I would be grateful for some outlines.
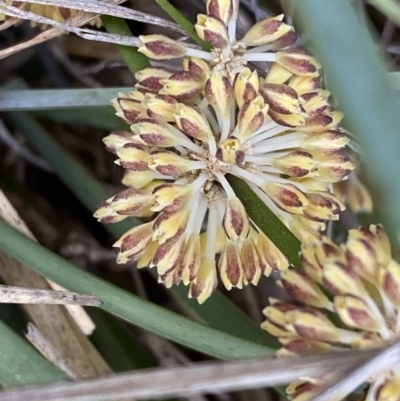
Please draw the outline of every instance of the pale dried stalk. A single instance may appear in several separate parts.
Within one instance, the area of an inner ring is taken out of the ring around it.
[[[137,400],[142,400],[175,396],[188,396],[192,394],[242,390],[281,385],[294,381],[301,377],[313,377],[335,372],[340,375],[343,370],[357,369],[362,372],[364,366],[375,364],[376,370],[389,366],[394,366],[400,362],[400,343],[385,349],[376,350],[340,352],[320,355],[277,359],[267,358],[240,362],[200,363],[189,366],[161,369],[149,369],[121,374],[106,378],[69,383],[63,382],[33,386],[0,392],[1,401],[96,401],[100,399],[104,401],[110,401],[120,397],[133,397]],[[365,377],[359,375],[352,383],[352,390],[362,383],[358,380]],[[318,401],[329,401],[333,398],[320,397]]]
[[[32,322],[37,326],[48,340],[59,350],[61,354],[67,361],[78,373],[81,377],[92,378],[112,373],[111,369],[107,365],[100,355],[66,311],[66,307],[55,305],[23,305],[22,307]],[[23,265],[3,252],[0,252],[0,274],[6,284],[20,287],[35,288],[49,290],[50,288],[49,284],[44,278]],[[0,189],[0,217],[20,231],[32,238],[34,238],[32,234],[21,219]],[[85,324],[94,327],[93,323],[83,310],[81,306],[70,306],[67,308],[80,308],[84,314],[84,318]]]
[[[93,306],[100,306],[102,302],[99,297],[90,295],[81,294],[65,291],[43,290],[39,289],[18,287],[4,285],[0,285],[0,303],[25,304],[51,304],[64,305],[68,304],[70,305]]]
[[[130,20],[132,20],[149,24],[160,26],[186,35],[186,31],[184,30],[178,25],[169,21],[150,14],[111,4],[107,4],[102,1],[92,0],[24,0],[24,2],[38,4],[49,5],[67,8],[104,15],[108,15]]]
[[[0,59],[5,58],[22,50],[29,48],[38,44],[62,35],[65,34],[65,30],[58,28],[52,28],[46,30],[35,37],[29,40],[19,44],[6,49],[0,51]],[[83,12],[79,12],[67,21],[72,26],[81,26],[87,23],[91,20],[97,16],[92,13]],[[104,0],[105,3],[118,4],[122,3],[125,0]]]
[[[48,339],[46,339],[42,333],[38,329],[34,324],[28,322],[26,337],[29,341],[45,358],[51,362],[60,369],[65,372],[70,379],[75,380],[80,378],[79,374],[74,370],[66,360]]]

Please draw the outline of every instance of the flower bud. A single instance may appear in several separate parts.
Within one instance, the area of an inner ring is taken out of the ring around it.
[[[270,109],[275,112],[281,114],[299,114],[301,110],[298,96],[295,90],[290,87],[290,86],[282,84],[281,85],[275,84],[264,83],[260,90],[265,102],[269,105]]]
[[[116,112],[115,114],[119,117],[123,119],[129,124],[135,123],[138,118],[146,117],[146,110],[143,104],[140,102],[131,98],[127,94],[119,93],[117,98],[111,100],[111,102]]]
[[[188,136],[192,137],[203,142],[207,142],[211,138],[213,137],[213,133],[208,122],[206,117],[200,108],[195,105],[190,105],[178,104],[177,108],[177,112],[175,115],[175,119],[176,123],[181,130]]]
[[[259,255],[253,238],[247,237],[243,242],[240,252],[240,256],[242,263],[244,273],[243,282],[246,285],[250,283],[254,285],[257,285],[261,275],[261,263]]]
[[[304,119],[303,113],[285,114],[280,113],[276,112],[270,108],[269,111],[269,115],[276,123],[280,125],[289,127],[299,129],[304,126],[305,122],[305,117]]]
[[[162,83],[163,87],[159,94],[165,94],[173,97],[180,102],[188,100],[192,98],[198,94],[202,90],[204,86],[204,77],[193,72],[189,71],[179,71],[170,76],[168,79],[162,79],[160,82]]]
[[[314,77],[318,76],[318,70],[321,66],[316,59],[308,54],[302,49],[294,49],[276,53],[277,59],[275,61],[295,75],[302,76]]]
[[[309,202],[304,211],[304,216],[312,220],[318,221],[322,222],[328,220],[338,220],[340,212],[345,209],[344,205],[338,201],[338,200],[334,195],[329,192],[313,192],[309,193],[305,193]]]
[[[117,263],[120,264],[133,263],[131,262],[135,261],[135,257],[141,253],[146,247],[151,239],[152,233],[152,228],[153,222],[150,222],[134,227],[126,232],[120,239],[113,244],[113,247],[118,248],[118,252]]]
[[[267,277],[269,275],[272,269],[276,271],[282,271],[288,268],[289,264],[286,258],[282,253],[268,237],[264,233],[260,231],[256,242],[256,246],[260,259],[262,271]]]
[[[316,165],[316,163],[313,159],[313,156],[309,153],[302,150],[294,150],[286,155],[272,160],[272,165],[277,168],[285,174],[294,177],[300,177],[313,176],[312,172]]]
[[[126,170],[122,182],[123,185],[131,187],[137,189],[143,188],[154,180],[155,173],[154,172],[150,170],[142,171],[134,171]]]
[[[112,204],[113,197],[112,197],[108,199],[99,204],[96,211],[93,216],[101,223],[104,224],[115,223],[119,222],[123,220],[129,216],[119,214],[115,209]]]
[[[117,154],[117,149],[122,148],[125,144],[129,144],[133,142],[133,140],[132,133],[124,131],[118,130],[120,131],[114,131],[104,138],[103,137],[103,142],[105,145],[107,150],[112,153]]]
[[[218,280],[216,267],[214,259],[208,259],[202,258],[201,265],[198,274],[195,280],[191,282],[190,287],[189,294],[189,298],[196,298],[199,303],[200,304],[204,303],[205,300],[210,297],[210,296],[217,286]]]
[[[387,378],[383,384],[376,389],[374,393],[375,393],[374,400],[379,401],[397,401],[399,397],[400,391],[400,379],[397,373],[394,377]]]
[[[150,196],[151,196],[151,192],[145,189],[140,189],[128,188],[121,191],[115,195],[112,199],[112,206],[117,213],[123,215],[140,216],[144,213],[148,213]]]
[[[191,164],[190,160],[184,158],[173,152],[167,151],[160,151],[152,154],[148,159],[148,167],[152,170],[166,176],[174,176],[174,177],[182,175],[190,170],[190,166]]]
[[[315,133],[311,133],[305,136],[301,141],[301,147],[307,150],[317,152],[328,155],[335,153],[344,148],[350,141],[347,137],[338,131],[330,130],[325,132]]]
[[[292,297],[299,301],[318,308],[331,308],[331,304],[327,297],[323,293],[315,282],[303,271],[292,268],[281,273],[281,283],[286,292]]]
[[[269,44],[277,40],[284,35],[289,32],[292,28],[288,25],[282,22],[284,15],[282,14],[275,17],[262,20],[257,23],[251,27],[242,40],[246,46],[257,46]]]
[[[189,71],[198,75],[201,76],[204,81],[210,77],[211,71],[210,66],[208,62],[200,58],[192,57],[185,57],[183,60],[183,67],[185,71]]]
[[[154,34],[152,35],[143,35],[139,36],[138,51],[144,54],[145,56],[155,60],[167,60],[184,57],[186,53],[186,47],[182,44],[168,37],[163,35]]]
[[[212,47],[222,49],[229,44],[228,35],[225,24],[220,20],[216,18],[202,14],[197,14],[197,22],[195,26],[196,31],[200,38],[210,43]]]
[[[227,240],[225,247],[221,254],[220,259],[218,264],[218,268],[221,279],[225,286],[229,290],[234,287],[241,288],[243,287],[243,268],[239,253],[237,246],[235,242],[231,240]]]
[[[286,388],[286,392],[288,397],[291,401],[309,401],[313,399],[322,388],[311,382],[307,381],[297,381],[292,383]]]
[[[377,280],[380,286],[385,294],[389,299],[392,304],[398,309],[400,308],[400,266],[398,262],[392,259],[387,265],[378,268],[377,276]]]
[[[147,93],[145,96],[144,103],[147,109],[147,115],[151,118],[168,122],[175,122],[175,116],[176,110],[178,103],[176,99],[168,95],[158,94],[150,96]]]
[[[197,234],[191,234],[187,240],[185,245],[184,256],[182,264],[182,280],[185,285],[187,285],[196,278],[199,272],[201,260],[201,253],[200,236]]]
[[[174,212],[165,212],[160,213],[154,221],[153,228],[153,235],[152,240],[157,241],[161,244],[175,239],[183,234],[186,228],[189,219],[190,213],[190,208],[186,207],[181,209]]]
[[[160,276],[173,271],[175,269],[179,269],[180,266],[183,259],[185,239],[185,236],[179,236],[179,237],[171,241],[164,243],[158,247],[150,267],[157,266],[157,271]]]
[[[127,169],[134,171],[144,171],[148,170],[148,165],[147,161],[149,154],[144,146],[132,143],[128,143],[122,147],[117,149],[117,154],[119,158],[115,163]]]
[[[232,17],[234,10],[234,1],[230,0],[207,0],[206,6],[207,8],[207,14],[220,20],[227,26],[228,22]]]
[[[277,206],[283,210],[289,213],[294,214],[303,214],[304,209],[308,204],[309,202],[305,194],[294,185],[290,184],[284,184],[273,182],[266,182],[263,187],[263,189],[266,193]]]
[[[328,98],[331,92],[325,90],[321,90],[318,92],[314,92],[305,94],[301,97],[304,102],[302,103],[302,107],[308,116],[312,117],[320,114],[327,110],[329,106]]]
[[[295,31],[293,27],[289,27],[292,28],[286,33],[278,39],[272,43],[271,44],[269,50],[272,51],[283,50],[288,48],[294,45],[298,39],[298,35]]]
[[[214,71],[210,78],[206,81],[205,90],[205,95],[208,101],[211,105],[215,111],[217,115],[220,115],[221,117],[228,118],[230,114],[230,110],[233,97],[233,89],[228,78],[224,72],[220,71]]]
[[[148,267],[153,259],[159,245],[156,241],[150,241],[143,252],[141,253],[140,254],[139,258],[138,258],[136,267],[140,269],[141,268]]]
[[[371,332],[380,332],[385,325],[385,323],[382,316],[375,311],[361,299],[357,297],[349,295],[343,296],[335,296],[334,301],[335,311],[343,322],[350,327]]]
[[[308,93],[317,92],[321,87],[321,81],[320,77],[312,77],[304,76],[294,75],[290,78],[289,85],[289,86],[296,90],[299,96],[303,96],[303,95]]]
[[[242,144],[237,138],[231,137],[221,143],[217,150],[216,157],[220,160],[228,164],[239,164],[239,165],[243,163],[245,158],[245,153]]]
[[[321,239],[321,232],[326,228],[324,223],[312,221],[305,217],[300,215],[292,215],[293,219],[289,222],[288,227],[299,240],[303,243],[313,242]]]
[[[175,184],[169,183],[165,183],[165,184],[158,186],[153,192],[152,198],[153,204],[151,208],[152,211],[158,211],[173,212],[178,210],[182,208],[191,198],[193,194],[192,188],[190,184],[182,185]]]
[[[259,80],[258,75],[256,70],[250,70],[249,68],[245,67],[237,74],[234,83],[234,94],[236,102],[240,109],[243,105],[243,104],[254,99],[258,95],[259,85]]]
[[[169,147],[173,147],[178,143],[178,139],[175,133],[170,129],[168,125],[154,119],[149,118],[147,119],[141,119],[136,123],[131,126],[132,131],[136,134],[135,139],[146,145],[150,146]]]
[[[270,68],[265,78],[264,83],[269,84],[283,84],[289,80],[292,76],[293,74],[289,71],[283,67],[276,63],[272,63]]]
[[[339,153],[333,153],[329,155],[319,155],[316,157],[317,165],[316,169],[315,169],[318,174],[318,178],[322,181],[328,182],[332,183],[339,182],[345,179],[355,167],[350,161],[348,157],[343,155]]]
[[[295,356],[308,355],[306,354],[313,355],[319,353],[332,351],[332,346],[328,343],[316,340],[313,340],[305,338],[283,338],[279,340],[283,345],[283,347],[277,351],[276,355],[279,357]]]
[[[339,124],[343,117],[343,113],[328,109],[323,112],[317,115],[311,116],[306,117],[304,125],[299,129],[303,132],[309,132],[313,133],[318,132],[323,132],[329,130],[335,130],[338,128]]]
[[[269,106],[265,104],[261,96],[258,96],[252,100],[247,101],[243,104],[239,110],[238,117],[238,124],[239,134],[240,138],[247,139],[263,125],[265,120],[267,116]]]
[[[249,232],[250,225],[248,217],[245,209],[243,205],[240,200],[236,197],[229,197],[227,200],[227,204],[226,209],[223,220],[223,226],[225,230],[227,237],[233,240],[237,240],[239,238],[243,240],[246,238]]]
[[[135,77],[138,82],[136,86],[143,88],[151,92],[156,93],[161,90],[163,86],[160,81],[164,79],[168,79],[174,73],[163,68],[157,67],[148,67],[136,72]]]
[[[224,228],[220,225],[219,224],[217,228],[216,249],[215,253],[221,253],[225,246],[227,239],[226,234]],[[206,249],[207,237],[207,231],[201,233],[200,236],[201,249],[204,250]]]

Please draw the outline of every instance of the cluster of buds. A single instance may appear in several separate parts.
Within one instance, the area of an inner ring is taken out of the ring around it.
[[[325,238],[318,242],[302,245],[302,260],[303,270],[289,269],[282,273],[280,284],[290,296],[301,304],[296,304],[270,299],[270,304],[263,312],[267,319],[261,326],[281,342],[282,347],[278,352],[278,356],[286,356],[329,351],[344,351],[348,349],[361,349],[381,347],[399,337],[400,331],[400,264],[391,257],[390,243],[381,225],[372,225],[368,228],[350,230],[347,242],[339,246]],[[397,400],[400,387],[400,376],[398,370],[377,372],[370,385],[366,399],[379,401],[388,400]],[[317,391],[327,383],[328,377],[302,379],[292,384],[286,389],[291,400],[302,401],[311,400]],[[333,312],[341,322],[341,327],[336,326],[329,317]]]
[[[327,220],[336,220],[344,206],[331,192],[332,184],[344,180],[354,167],[342,152],[349,140],[338,130],[342,115],[331,107],[328,100],[329,92],[321,88],[317,61],[302,50],[286,50],[280,53],[269,52],[292,44],[296,37],[293,28],[282,22],[282,16],[258,22],[239,42],[235,37],[237,1],[208,0],[207,15],[200,15],[196,27],[199,35],[214,47],[210,53],[192,48],[160,35],[141,37],[142,45],[139,50],[154,59],[183,57],[183,69],[179,71],[151,67],[138,72],[136,90],[128,94],[121,94],[113,102],[117,115],[130,124],[131,132],[117,131],[104,138],[107,149],[118,156],[116,163],[127,170],[123,182],[128,188],[101,204],[95,215],[102,223],[117,222],[129,216],[150,218],[155,213],[154,219],[130,230],[114,245],[118,250],[118,263],[137,263],[138,267],[157,266],[160,281],[169,286],[182,282],[190,287],[189,296],[203,302],[217,286],[218,274],[227,289],[257,283],[261,275],[288,269],[288,261],[249,217],[229,182],[229,174],[243,179],[272,211],[303,241],[319,238]],[[273,61],[265,78],[246,66],[247,61]]]
[[[38,15],[52,20],[58,22],[64,22],[68,20],[80,11],[79,10],[62,7],[32,3],[28,3],[23,1],[6,0],[2,0],[6,5],[10,5],[24,11],[31,12]],[[0,22],[5,20],[9,22],[13,24],[20,22],[20,20],[16,18],[8,18],[5,14],[0,13]],[[96,18],[90,23],[98,27],[102,26],[101,25],[101,18]],[[36,26],[35,22],[31,20],[31,26]],[[0,24],[0,30],[3,28]],[[45,28],[45,26],[41,26],[41,28]],[[10,26],[9,23],[5,26]]]

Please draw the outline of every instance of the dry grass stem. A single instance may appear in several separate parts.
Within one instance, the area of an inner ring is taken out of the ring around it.
[[[5,391],[0,394],[2,401],[94,401],[100,400],[105,401],[123,397],[133,397],[137,400],[160,398],[175,396],[188,396],[192,394],[232,391],[282,385],[306,376],[312,377],[334,372],[341,373],[341,368],[346,370],[355,369],[363,373],[353,375],[352,388],[358,387],[365,379],[365,365],[370,374],[369,366],[375,366],[374,370],[378,370],[382,367],[394,366],[400,362],[400,344],[396,343],[390,347],[382,350],[353,351],[327,354],[316,356],[306,356],[288,359],[274,359],[268,358],[238,362],[204,363],[189,366],[160,369],[149,369],[116,375],[112,377],[70,383],[62,382],[43,385],[31,386],[19,389]],[[323,396],[317,401],[327,401],[333,399]],[[382,358],[376,358],[381,354]]]
[[[60,369],[65,372],[70,379],[75,380],[80,379],[79,375],[70,365],[50,341],[44,337],[42,333],[38,330],[36,326],[31,323],[28,323],[26,337],[30,342],[44,357],[55,365]]]
[[[102,303],[100,299],[96,296],[88,295],[84,295],[66,291],[43,290],[39,289],[16,287],[4,285],[0,285],[0,303],[31,304],[54,304],[63,305],[67,304],[71,305],[92,306],[100,306]]]

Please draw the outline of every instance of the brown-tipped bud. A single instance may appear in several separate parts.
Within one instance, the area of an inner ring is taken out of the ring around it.
[[[301,177],[312,176],[314,175],[313,170],[315,168],[316,164],[311,154],[302,150],[296,150],[291,152],[286,155],[272,160],[272,165],[277,168],[285,174],[294,177]]]
[[[148,165],[147,161],[149,154],[144,146],[130,143],[128,143],[121,148],[117,149],[117,154],[120,158],[115,163],[127,169],[134,171],[144,171],[148,170]]]
[[[344,148],[350,141],[347,137],[340,132],[333,130],[317,133],[311,133],[305,136],[301,141],[301,147],[305,149],[310,151],[317,152],[328,155],[335,153]]]
[[[225,231],[222,225],[218,225],[217,231],[216,248],[215,252],[217,253],[221,253],[225,246],[227,239]],[[204,250],[206,249],[207,237],[207,231],[204,232],[200,234],[201,249]]]
[[[170,183],[166,183],[157,187],[153,192],[152,199],[153,205],[151,208],[152,211],[158,211],[173,212],[178,210],[182,208],[190,200],[193,193],[192,188],[190,184],[184,185],[178,185]]]
[[[243,287],[243,268],[239,253],[237,246],[235,242],[231,240],[227,240],[225,247],[221,254],[218,266],[219,273],[222,281],[226,289],[230,290],[234,287],[241,288]]]
[[[309,200],[309,204],[307,206],[304,211],[304,216],[312,220],[317,221],[323,222],[329,220],[338,220],[340,212],[345,209],[344,205],[337,199],[335,195],[334,195],[329,192],[315,192],[311,193],[306,193],[307,199]]]
[[[276,53],[277,59],[275,61],[291,72],[295,75],[313,77],[315,77],[319,75],[318,71],[321,66],[314,57],[311,56],[302,49],[295,49]]]
[[[257,285],[261,275],[261,262],[260,257],[257,251],[256,245],[253,238],[249,237],[243,241],[240,253],[240,256],[242,263],[244,273],[243,282],[246,285],[250,283],[254,285]]]
[[[298,38],[298,34],[295,31],[293,27],[291,27],[291,29],[277,40],[270,45],[270,50],[274,51],[287,49],[295,44]]]
[[[289,313],[290,319],[290,323],[299,336],[306,338],[322,341],[334,342],[340,340],[340,332],[330,320],[321,312],[312,308],[299,308]]]
[[[206,117],[200,108],[196,105],[192,105],[178,104],[177,108],[177,112],[175,115],[175,119],[176,123],[181,130],[188,136],[192,137],[203,142],[207,142],[213,135],[212,131]]]
[[[175,269],[179,269],[183,258],[184,252],[185,236],[181,236],[176,239],[165,243],[159,246],[151,263],[150,267],[157,266],[157,273],[161,276],[174,270]]]
[[[269,298],[270,307],[268,306],[262,310],[263,315],[267,317],[269,321],[270,321],[277,325],[284,326],[288,323],[288,317],[291,312],[296,310],[299,307],[290,303],[281,301],[274,298]]]
[[[239,134],[240,138],[247,139],[262,126],[267,116],[269,106],[265,104],[261,96],[258,96],[252,100],[245,102],[241,107],[238,114],[238,124]]]
[[[277,124],[293,128],[299,129],[304,126],[305,122],[305,119],[302,113],[288,114],[284,114],[278,113],[273,110],[270,107],[269,112],[270,117],[277,123]]]
[[[227,46],[229,42],[227,30],[225,24],[220,20],[216,18],[202,14],[197,14],[197,22],[195,26],[196,31],[200,38],[210,43],[212,47],[222,49]]]
[[[374,397],[374,401],[398,401],[400,392],[400,378],[397,373],[394,377],[387,378],[382,385],[376,388]],[[369,398],[369,393],[368,396]]]
[[[322,284],[322,275],[323,271],[316,254],[317,242],[311,242],[306,242],[302,243],[302,245],[300,257],[304,271],[316,282]]]
[[[105,145],[107,150],[112,153],[117,154],[117,149],[122,148],[124,145],[129,144],[133,142],[132,133],[124,131],[114,131],[109,134],[109,135],[104,138],[103,137],[103,142]]]
[[[182,264],[182,280],[185,285],[187,285],[197,277],[200,268],[201,258],[201,251],[200,236],[197,234],[191,234],[187,240],[185,245],[184,256]]]
[[[329,104],[328,99],[330,92],[326,90],[319,90],[321,91],[304,94],[301,98],[304,102],[302,103],[302,107],[306,113],[309,117],[313,117],[318,115],[322,113],[328,109],[330,105]]]
[[[259,255],[262,269],[263,273],[268,276],[272,269],[276,271],[282,271],[286,270],[289,266],[288,260],[286,258],[282,253],[268,237],[264,233],[260,232],[257,239],[256,243],[256,247]]]
[[[264,82],[267,84],[283,84],[288,81],[293,74],[289,71],[283,67],[276,63],[272,63]]]
[[[311,382],[307,381],[297,381],[292,383],[286,388],[286,392],[288,397],[291,401],[309,401],[313,399],[321,389],[322,386],[319,386]]]
[[[168,37],[163,35],[154,34],[152,35],[143,35],[139,36],[138,51],[142,53],[146,56],[152,59],[157,60],[167,60],[184,57],[186,53],[186,48],[183,44],[176,41]]]
[[[207,0],[206,6],[207,8],[207,14],[220,20],[227,26],[228,22],[232,17],[234,10],[234,1],[230,0]]]
[[[152,170],[166,176],[172,176],[176,177],[182,175],[190,170],[190,161],[184,158],[173,152],[167,151],[160,152],[154,153],[148,158],[148,167]]]
[[[150,241],[143,252],[140,255],[137,261],[137,268],[141,268],[148,267],[153,259],[157,250],[158,246],[159,246],[157,242],[153,241]]]
[[[151,192],[145,189],[140,189],[128,188],[121,191],[115,195],[112,199],[112,206],[117,213],[123,215],[128,215],[140,217],[149,213],[149,209],[150,205],[149,200],[150,200]]]
[[[295,90],[290,87],[289,85],[280,84],[282,85],[265,83],[261,88],[260,91],[265,101],[269,106],[271,110],[277,113],[282,114],[297,114],[301,112],[301,110],[298,96]]]
[[[337,295],[343,295],[347,294],[362,298],[366,296],[366,291],[359,277],[352,268],[346,265],[338,263],[329,263],[324,265],[323,270],[323,284],[332,294]]]
[[[349,295],[343,296],[334,296],[334,303],[335,311],[343,322],[350,327],[371,332],[379,332],[384,328],[385,324],[383,318],[377,310],[374,310],[361,299],[357,297]]]
[[[290,86],[294,89],[295,89],[299,96],[303,96],[304,94],[316,92],[321,89],[321,79],[318,77],[307,77],[295,75],[293,75],[290,80],[289,82],[289,86]]]
[[[248,216],[246,211],[243,205],[240,200],[236,197],[229,197],[227,200],[227,204],[226,209],[223,220],[223,226],[228,237],[233,240],[237,240],[239,238],[243,240],[246,238],[249,232],[250,225]]]
[[[175,122],[175,115],[178,103],[176,99],[171,96],[161,94],[151,95],[146,93],[144,101],[147,111],[147,115],[151,118],[168,122]]]
[[[156,93],[161,90],[163,86],[160,81],[164,79],[168,79],[174,73],[163,68],[157,67],[148,67],[150,68],[145,68],[137,72],[135,75],[136,80],[138,81],[137,86],[145,89],[151,92]]]
[[[178,266],[170,271],[158,277],[158,283],[163,283],[166,288],[170,288],[175,285],[177,285],[182,281],[181,276],[181,265],[178,265]]]
[[[189,218],[191,211],[187,206],[181,209],[174,212],[164,212],[160,213],[154,221],[153,228],[153,235],[152,240],[157,241],[161,244],[173,240],[177,238],[183,234],[186,228]]]
[[[139,141],[143,144],[150,146],[167,147],[171,147],[175,146],[178,142],[178,138],[172,129],[168,125],[154,119],[147,118],[149,119],[141,119],[136,123],[131,126],[132,131],[137,135],[133,138]]]
[[[118,252],[117,263],[120,264],[131,263],[137,260],[135,257],[144,251],[151,239],[153,233],[152,228],[153,222],[149,222],[135,227],[126,232],[120,239],[113,244],[113,247],[118,248]]]
[[[237,74],[234,83],[234,94],[236,102],[240,109],[243,105],[243,104],[256,98],[258,94],[259,86],[259,80],[258,75],[256,70],[253,71],[246,67]]]
[[[263,187],[263,189],[266,193],[277,206],[283,210],[289,213],[294,214],[302,214],[305,208],[309,202],[305,194],[294,185],[290,184],[284,184],[272,182],[266,182]]]
[[[150,183],[154,180],[155,173],[151,170],[141,171],[126,170],[123,178],[121,182],[122,182],[123,185],[137,189],[140,189],[144,187]]]
[[[190,287],[189,294],[189,298],[196,298],[199,304],[203,304],[206,299],[210,297],[212,293],[217,287],[218,281],[216,266],[214,259],[202,259],[200,268],[197,276],[195,280],[191,282]]]
[[[190,99],[197,95],[203,89],[204,85],[204,77],[190,71],[179,71],[170,76],[168,79],[161,80],[163,87],[159,94],[165,94],[173,97],[179,101],[182,102]]]
[[[122,93],[119,93],[118,97],[112,100],[111,102],[116,112],[115,114],[119,117],[123,119],[130,124],[134,123],[139,118],[146,117],[146,109],[143,104],[139,101],[131,98],[127,95]]]
[[[210,76],[211,72],[210,66],[208,62],[200,58],[194,57],[185,57],[183,60],[183,67],[185,71],[189,71],[198,75],[202,77],[204,81]]]
[[[377,276],[377,280],[380,286],[385,294],[389,299],[394,306],[398,309],[400,308],[400,266],[398,262],[392,259],[387,265],[378,269]]]
[[[343,117],[343,113],[329,109],[328,109],[323,112],[317,115],[306,117],[304,126],[301,129],[301,131],[314,133],[317,132],[323,132],[329,130],[336,130]]]
[[[218,148],[216,153],[216,157],[220,160],[226,163],[231,164],[237,164],[239,165],[243,163],[245,158],[245,153],[243,147],[241,143],[237,138],[231,137],[222,142]]]
[[[230,113],[231,104],[233,99],[233,89],[229,79],[223,71],[214,71],[211,76],[206,82],[205,87],[205,95],[208,101],[216,112],[216,114],[224,118],[228,118]]]
[[[326,227],[325,223],[318,222],[310,220],[304,216],[298,215],[293,215],[293,220],[289,221],[288,227],[299,240],[303,243],[318,241],[321,239],[321,233]]]
[[[112,204],[113,197],[112,197],[108,199],[99,204],[95,213],[94,212],[94,216],[100,223],[105,224],[120,222],[129,216],[119,214],[114,208]]]
[[[269,44],[277,40],[289,32],[292,28],[288,25],[282,22],[284,15],[282,14],[275,17],[262,20],[257,23],[251,27],[242,40],[246,46],[257,46]]]
[[[277,351],[276,355],[279,357],[295,356],[306,355],[314,355],[320,353],[332,351],[332,346],[325,342],[303,338],[283,338],[279,340],[283,345],[283,347]]]
[[[324,155],[316,156],[317,162],[316,173],[317,171],[319,180],[332,183],[339,182],[347,178],[347,177],[355,167],[350,161],[348,157],[339,153],[333,153],[329,155]]]
[[[289,338],[296,337],[296,334],[292,332],[287,330],[285,327],[275,323],[269,320],[265,320],[267,321],[262,322],[260,326],[265,331],[272,336],[277,338],[280,340],[283,338]]]
[[[303,271],[292,268],[281,273],[281,282],[283,287],[288,294],[299,301],[318,308],[330,308],[331,304],[327,297],[323,293],[315,282]]]

